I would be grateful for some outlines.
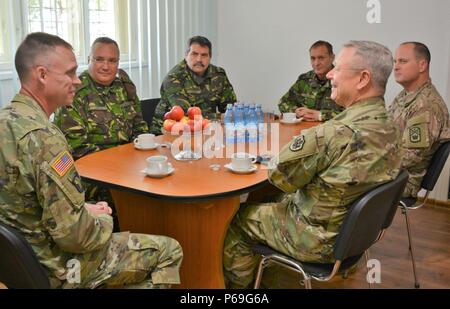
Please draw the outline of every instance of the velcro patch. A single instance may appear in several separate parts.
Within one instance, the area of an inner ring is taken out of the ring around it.
[[[422,138],[421,129],[420,127],[415,126],[409,128],[409,138],[411,143],[417,143],[421,142]]]
[[[74,164],[74,162],[72,156],[67,152],[69,151],[64,151],[55,159],[51,165],[52,169],[56,171],[57,174],[61,177],[63,177],[70,169]]]
[[[302,149],[305,143],[305,139],[304,135],[299,135],[301,136],[297,136],[291,144],[290,146],[290,150],[294,152],[298,151]]]

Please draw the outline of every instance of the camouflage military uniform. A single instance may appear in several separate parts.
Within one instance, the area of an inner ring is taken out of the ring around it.
[[[216,107],[220,113],[224,113],[226,109],[226,104],[236,102],[236,97],[233,88],[228,79],[224,69],[210,64],[204,76],[198,76],[189,69],[185,60],[183,60],[168,73],[161,86],[161,100],[156,109],[155,116],[153,120],[151,131],[153,133],[159,134],[162,126],[164,114],[171,109],[172,106],[179,105],[186,111],[191,106],[197,106],[201,108],[204,115],[211,113],[216,113]]]
[[[402,166],[408,170],[409,174],[408,182],[404,193],[404,197],[416,197],[421,185],[422,179],[426,172],[431,159],[441,142],[450,139],[449,118],[449,114],[445,103],[435,88],[429,80],[415,92],[409,94],[404,90],[395,98],[389,109],[395,123],[396,123],[403,135],[402,144],[404,151]]]
[[[142,117],[140,103],[139,99],[136,94],[135,86],[123,70],[119,70],[119,74],[120,78],[116,78],[109,87],[99,85],[89,75],[88,71],[83,72],[80,76],[82,84],[77,90],[72,107],[64,107],[59,109],[55,114],[55,124],[62,130],[72,149],[74,158],[77,159],[89,153],[127,143],[131,142],[137,135],[148,132],[147,124]]]
[[[92,79],[87,70],[79,76],[82,84],[77,90],[72,107],[63,107],[55,112],[55,123],[63,132],[72,150],[73,157],[77,159],[87,154],[131,142],[137,135],[148,132],[147,124],[142,118],[140,102],[136,94],[135,86],[123,70],[119,70],[119,75],[109,87],[99,85]],[[106,188],[83,182],[86,189],[86,200],[107,201],[114,208],[112,197]],[[114,210],[115,219],[116,214]]]
[[[30,244],[48,273],[52,287],[81,287],[92,288],[102,286],[129,284],[136,286],[148,287],[179,283],[178,271],[182,258],[182,251],[177,241],[168,237],[125,233],[112,234],[112,219],[108,214],[94,215],[84,207],[84,196],[79,175],[69,152],[69,147],[62,133],[54,124],[50,123],[47,116],[38,104],[30,97],[18,94],[9,106],[0,111],[0,137],[3,143],[0,149],[0,221],[19,230]],[[77,259],[81,268],[80,283],[70,283],[68,265],[69,259]]]
[[[269,172],[269,181],[285,192],[284,197],[279,202],[243,205],[231,224],[226,237],[224,248],[224,268],[227,287],[244,288],[251,284],[259,258],[252,253],[251,245],[255,243],[263,243],[300,261],[326,263],[333,262],[333,247],[338,232],[348,210],[349,205],[361,195],[379,184],[392,180],[397,176],[401,162],[400,134],[388,116],[382,98],[371,98],[352,105],[333,119],[315,127],[305,130],[282,149],[279,155],[272,160]]]
[[[310,71],[299,76],[296,82],[280,100],[279,107],[280,112],[294,112],[296,108],[304,106],[310,109],[318,110],[321,112],[322,120],[329,120],[344,109],[338,105],[330,98],[331,92],[331,85],[329,80],[321,81],[313,70]]]

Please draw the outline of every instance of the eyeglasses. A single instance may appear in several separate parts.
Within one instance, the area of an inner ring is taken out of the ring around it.
[[[116,65],[118,64],[120,59],[105,59],[101,57],[92,57],[92,61],[95,63],[99,64]]]

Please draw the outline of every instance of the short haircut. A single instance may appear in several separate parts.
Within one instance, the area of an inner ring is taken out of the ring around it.
[[[428,48],[425,44],[419,42],[411,41],[409,42],[405,42],[400,45],[413,44],[414,46],[414,50],[416,58],[417,59],[425,59],[428,65],[430,64],[431,60],[431,56],[430,52]]]
[[[41,65],[41,63],[36,63],[39,59],[46,58],[49,53],[54,51],[57,46],[61,46],[71,50],[73,50],[72,46],[67,42],[58,36],[42,32],[35,32],[27,35],[23,42],[21,43],[16,52],[15,57],[15,67],[21,82],[26,81],[31,68],[37,65]]]
[[[333,55],[333,47],[329,42],[321,40],[319,40],[312,44],[309,50],[310,51],[314,48],[316,48],[322,46],[326,47],[329,55]]]
[[[212,45],[210,41],[205,37],[201,36],[194,36],[188,40],[188,44],[186,52],[186,56],[189,53],[191,45],[196,44],[197,44],[203,47],[207,47],[209,48],[209,52],[210,58],[212,55]]]
[[[386,47],[378,43],[371,41],[350,41],[343,46],[349,48],[355,48],[355,55],[359,56],[363,63],[371,73],[374,86],[384,93],[386,88],[387,81],[392,71],[393,65],[393,57],[391,51]]]
[[[95,39],[91,46],[91,55],[93,52],[94,48],[96,44],[114,44],[118,51],[119,56],[120,54],[120,49],[116,41],[108,37],[97,37],[99,38]]]

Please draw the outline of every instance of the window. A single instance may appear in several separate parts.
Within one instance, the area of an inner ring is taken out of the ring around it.
[[[128,42],[127,38],[128,30],[128,1],[123,0],[27,0],[27,15],[28,32],[42,31],[60,36],[72,44],[76,54],[79,59],[86,59],[86,54],[92,42],[99,36],[107,36],[116,40],[121,47],[122,53],[127,53]],[[87,18],[83,19],[83,12],[86,12]],[[88,41],[84,40],[88,35]]]
[[[214,43],[216,34],[216,20],[217,0],[0,0],[0,107],[11,99],[20,88],[20,84],[14,71],[13,58],[17,47],[29,32],[42,31],[58,35],[73,45],[79,66],[79,73],[86,69],[87,59],[92,42],[99,36],[107,36],[116,40],[121,50],[121,58],[120,68],[126,70],[136,86],[140,98],[160,97],[159,88],[167,72],[184,57],[187,39],[194,35],[205,35]]]
[[[80,33],[80,1],[68,0],[28,0],[28,17],[27,19],[29,32],[34,32],[41,31],[54,34],[59,36],[71,43],[79,57],[83,46],[82,39],[82,33]]]
[[[0,1],[0,38],[1,36],[0,43],[0,64],[2,63],[6,63],[11,62],[11,57],[9,45],[10,43],[10,38],[8,28],[8,22],[9,2],[7,1]]]

